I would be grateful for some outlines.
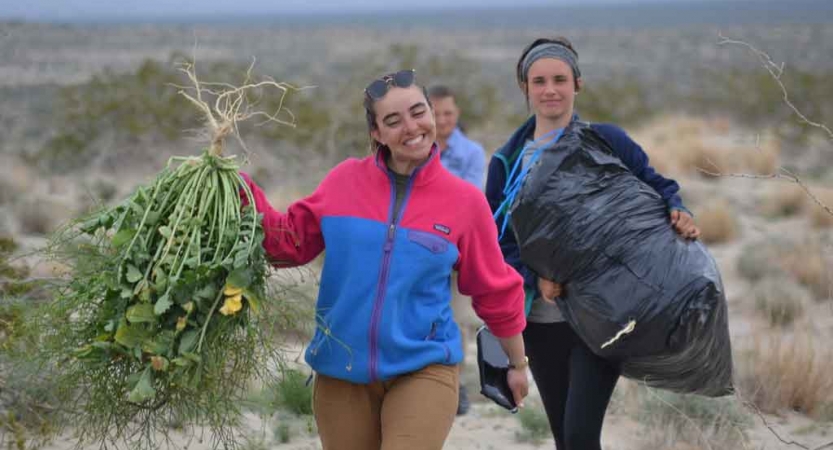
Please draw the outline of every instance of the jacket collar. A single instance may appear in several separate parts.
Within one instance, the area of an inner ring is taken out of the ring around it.
[[[423,185],[428,183],[434,179],[443,169],[440,160],[438,147],[435,142],[432,146],[428,159],[415,169],[411,176],[413,180],[413,185]],[[387,150],[379,150],[375,156],[375,164],[384,174],[387,177],[390,171],[385,161],[389,153]]]
[[[523,145],[528,136],[532,135],[534,131],[536,122],[534,114],[529,118],[511,135],[509,139],[497,152],[504,157],[507,161],[511,159],[516,150]]]
[[[525,141],[534,133],[536,121],[534,115],[533,115],[528,119],[511,135],[509,139],[497,152],[507,161],[512,161],[515,152],[524,145]],[[575,112],[571,119],[569,126],[580,120],[578,114]]]

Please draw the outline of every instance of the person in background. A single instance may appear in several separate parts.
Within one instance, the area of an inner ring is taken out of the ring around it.
[[[558,450],[600,450],[601,431],[607,407],[620,373],[618,365],[594,354],[564,319],[556,302],[561,301],[562,285],[540,277],[521,262],[517,243],[513,232],[505,232],[500,242],[504,257],[525,279],[525,288],[532,300],[527,326],[523,334],[532,373],[542,400]],[[577,53],[567,38],[538,38],[523,51],[516,65],[516,79],[533,114],[494,155],[489,166],[486,195],[494,213],[505,199],[504,187],[513,180],[507,180],[507,175],[518,159],[524,166],[539,147],[547,150],[556,143],[561,131],[578,119],[573,102],[583,86]],[[643,149],[618,126],[610,124],[591,124],[592,128],[609,144],[615,154],[635,175],[658,193],[667,205],[669,222],[682,238],[697,239],[699,230],[678,194],[679,186],[674,180],[666,178],[654,171]]]
[[[513,365],[506,377],[516,402],[521,404],[528,391],[525,350],[521,333],[526,323],[523,310],[523,280],[502,258],[492,217],[482,190],[444,170],[436,143],[436,124],[426,90],[416,84],[413,70],[402,70],[373,80],[365,89],[364,104],[373,155],[360,159],[351,158],[334,167],[311,195],[290,205],[285,213],[273,209],[262,191],[245,173],[243,177],[251,188],[257,211],[263,215],[264,249],[276,267],[305,265],[326,250],[316,305],[316,331],[304,355],[315,374],[312,406],[323,450],[441,450],[453,423],[458,402],[459,371],[462,349],[459,329],[452,317],[450,283],[452,272],[458,271],[458,290],[472,297],[474,310],[498,338]]]
[[[485,172],[485,151],[481,145],[467,137],[460,128],[459,123],[460,111],[453,91],[445,85],[434,85],[429,88],[428,92],[429,98],[433,106],[437,125],[437,144],[440,152],[440,158],[443,166],[453,174],[475,185],[478,189],[482,189]]]
[[[460,110],[453,92],[450,88],[444,85],[433,85],[428,90],[428,95],[433,107],[437,125],[437,144],[440,151],[440,158],[443,166],[453,174],[481,189],[482,188],[485,168],[485,153],[482,146],[465,135],[459,125]],[[461,370],[465,363],[465,348],[469,340],[470,328],[476,325],[477,319],[472,313],[471,299],[460,294],[458,290],[452,286],[452,308],[455,319],[460,327],[462,334],[464,360],[461,364]],[[463,415],[467,413],[470,407],[470,403],[465,385],[460,384],[457,415]]]

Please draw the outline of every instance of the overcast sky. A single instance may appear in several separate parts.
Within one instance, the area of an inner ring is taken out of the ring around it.
[[[217,14],[231,14],[236,15],[265,14],[272,15],[284,13],[324,12],[332,13],[370,11],[427,10],[442,8],[541,6],[560,4],[564,5],[658,3],[676,3],[693,0],[451,0],[415,0],[410,1],[384,0],[0,0],[0,19],[14,18],[33,21],[68,20],[134,19],[144,17],[162,18],[166,17],[203,16]]]

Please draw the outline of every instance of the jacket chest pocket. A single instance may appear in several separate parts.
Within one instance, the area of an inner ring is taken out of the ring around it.
[[[407,236],[409,241],[414,243],[426,249],[434,254],[441,254],[447,252],[449,244],[447,240],[433,234],[426,232],[414,230],[409,230]]]

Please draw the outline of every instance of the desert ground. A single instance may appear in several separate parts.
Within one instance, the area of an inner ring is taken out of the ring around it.
[[[832,91],[818,80],[830,80],[833,23],[757,25],[632,28],[583,27],[558,30],[576,43],[588,86],[578,110],[590,121],[619,121],[650,156],[654,168],[679,182],[683,199],[703,231],[703,239],[720,267],[727,298],[738,396],[719,399],[701,399],[649,390],[630,380],[619,380],[603,430],[603,447],[608,450],[665,449],[833,449],[833,359],[829,344],[833,329],[833,137]],[[216,63],[246,66],[256,56],[258,72],[311,89],[297,96],[296,128],[244,135],[250,154],[247,169],[260,181],[275,206],[283,207],[311,192],[327,170],[343,158],[366,154],[360,93],[369,71],[399,63],[413,64],[419,73],[460,87],[469,101],[468,134],[492,153],[527,113],[512,76],[517,53],[536,36],[553,34],[545,27],[443,28],[424,22],[392,31],[381,24],[319,24],[284,26],[261,24],[47,24],[4,22],[0,21],[0,234],[18,243],[16,263],[31,267],[30,277],[52,277],[58,268],[36,257],[53,229],[97,204],[116,202],[152,177],[171,155],[196,155],[203,144],[185,131],[166,137],[155,131],[162,121],[133,130],[116,119],[125,110],[100,108],[87,102],[71,116],[67,96],[87,99],[139,83],[141,65],[151,61],[170,73],[176,56],[192,55],[207,72]],[[477,393],[477,370],[468,364],[461,375],[473,401],[472,411],[456,420],[445,449],[554,448],[535,390],[522,414],[508,415]],[[246,449],[320,449],[311,416],[292,413],[279,406],[258,413],[248,408],[239,442]],[[784,65],[783,90],[760,56],[747,46],[721,41],[727,37],[748,43]],[[210,439],[201,440],[173,432],[175,447],[210,448]],[[72,429],[42,447],[51,450],[72,448]],[[85,146],[66,156],[60,144],[78,132]],[[0,421],[0,444],[15,449],[14,433]],[[305,341],[302,335],[287,349],[287,359],[298,360]],[[179,105],[175,117],[153,116],[159,121],[184,119],[188,109]],[[12,411],[5,400],[0,370],[0,412]],[[308,297],[314,298],[314,281],[305,280]],[[162,96],[163,86],[139,95]],[[467,351],[471,362],[476,348],[469,341]],[[182,127],[199,122],[195,113]],[[299,361],[297,368],[307,375],[310,370]],[[129,92],[120,101],[136,101]]]

